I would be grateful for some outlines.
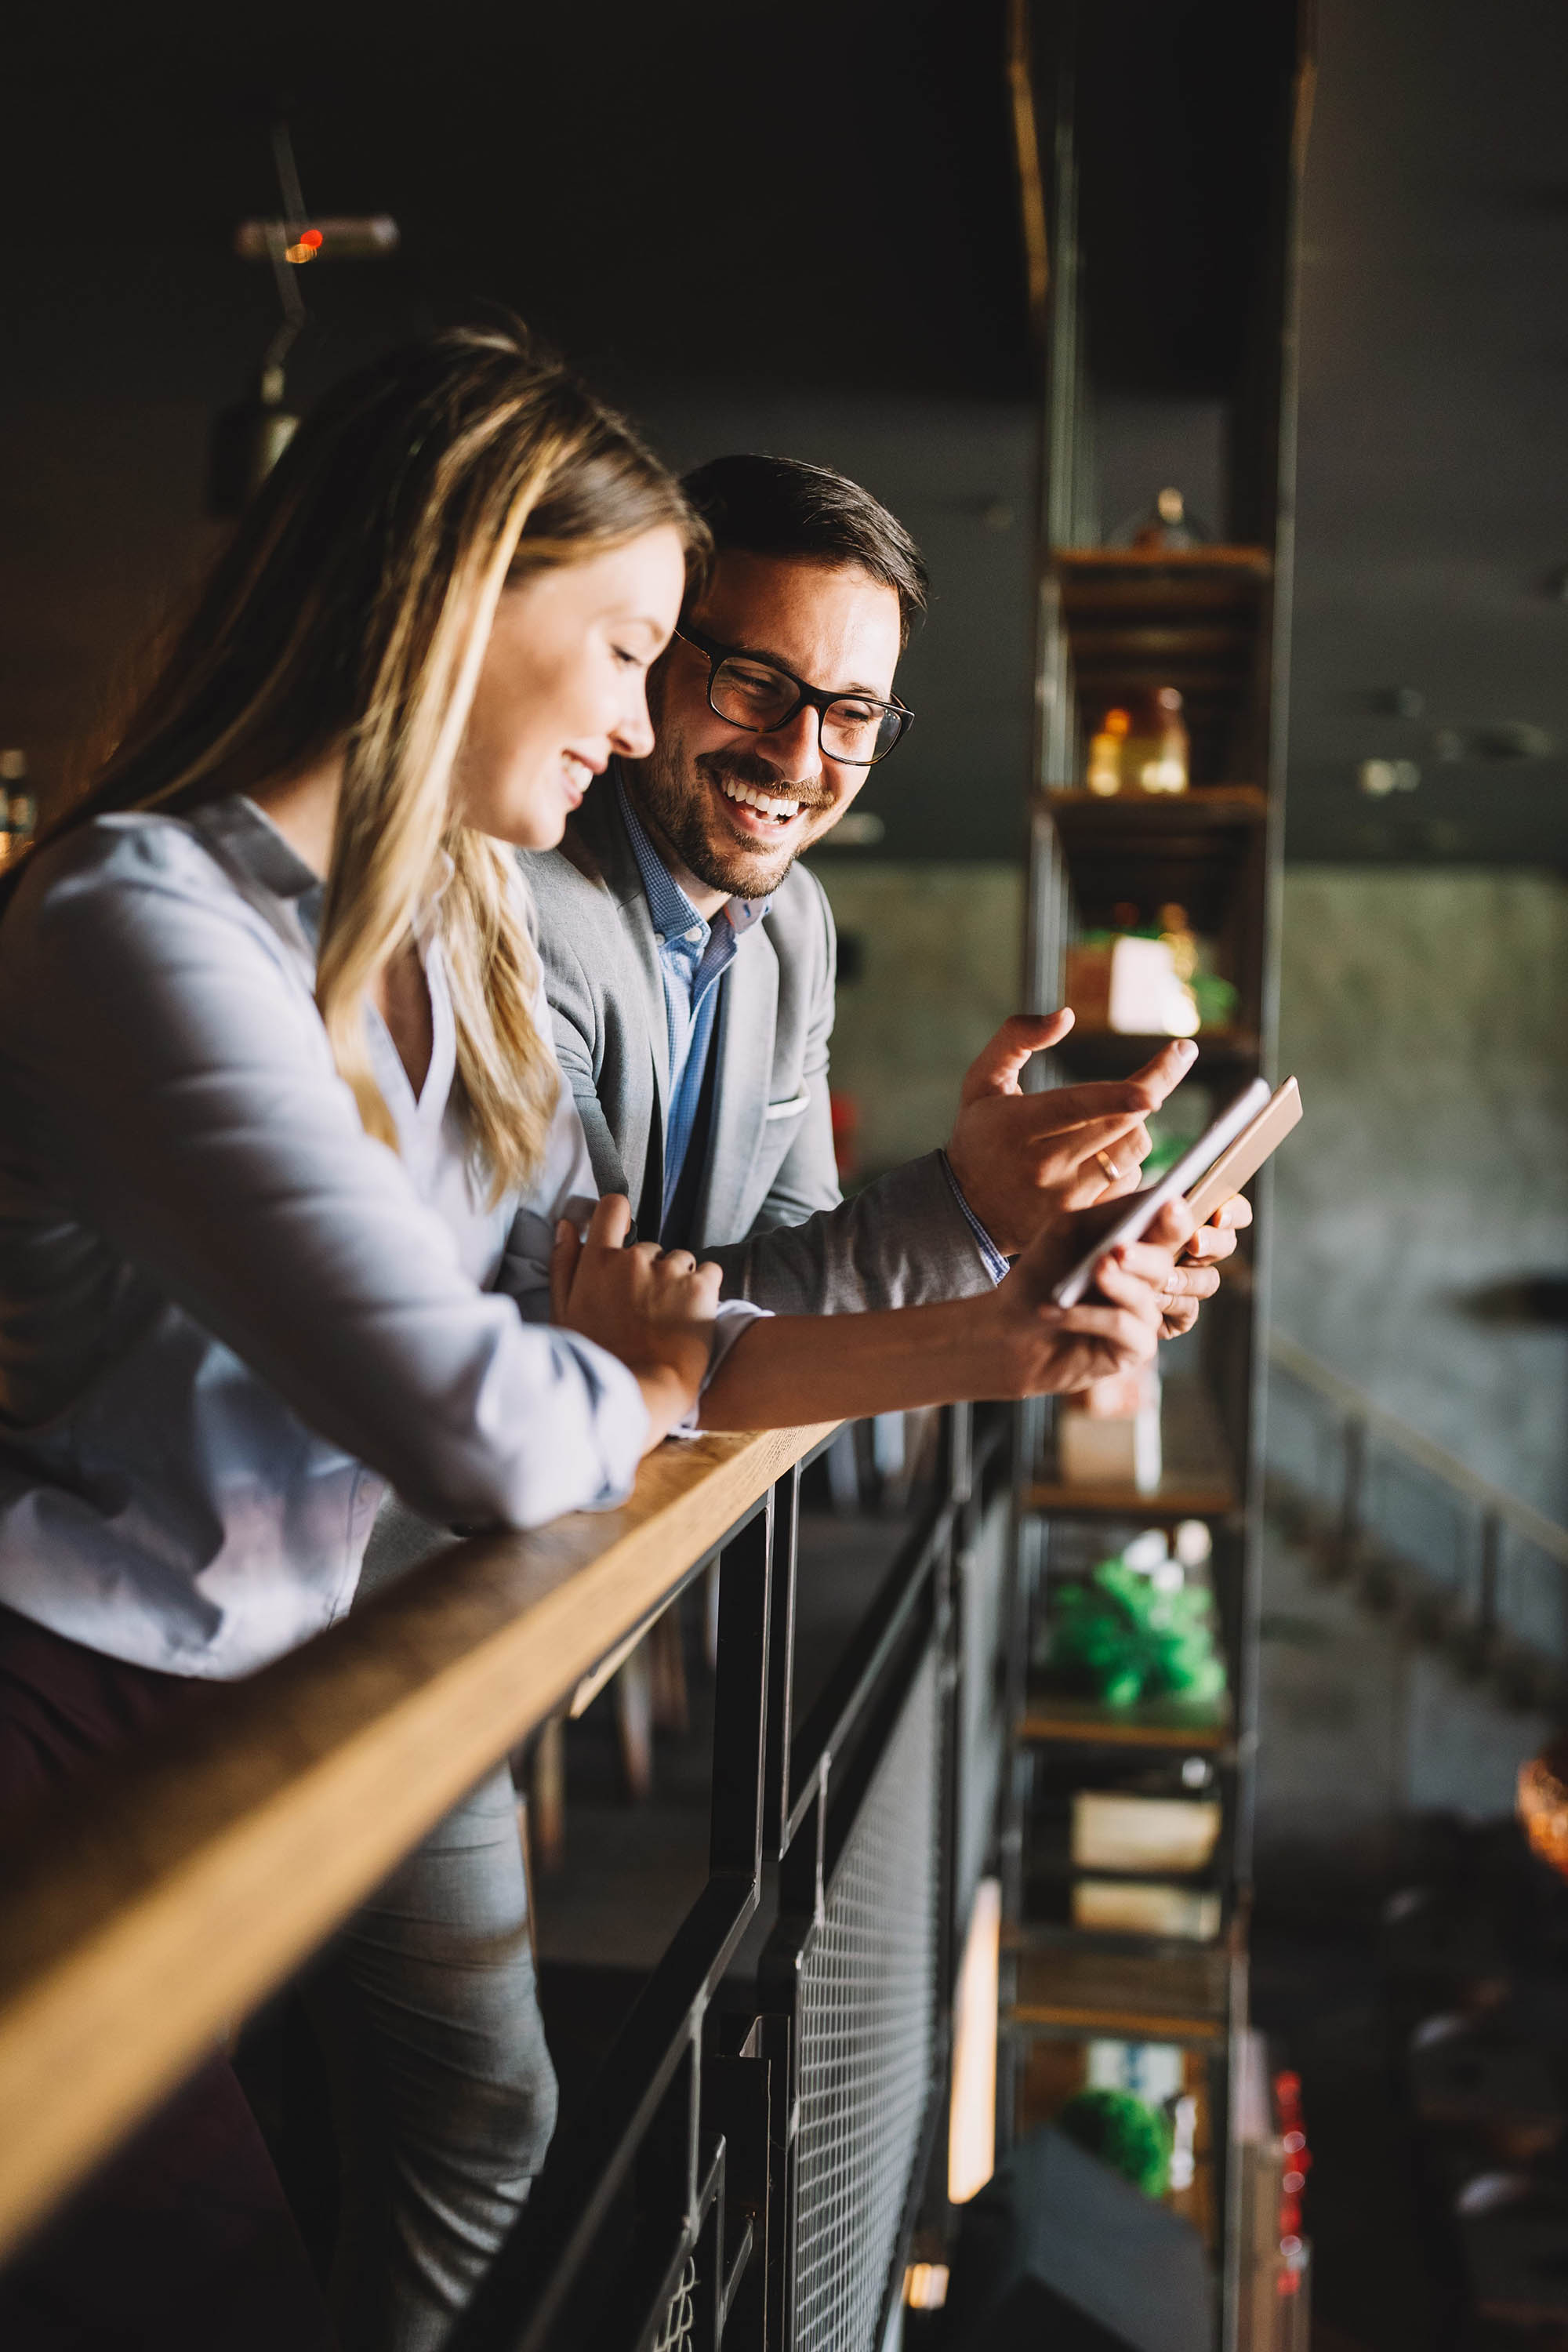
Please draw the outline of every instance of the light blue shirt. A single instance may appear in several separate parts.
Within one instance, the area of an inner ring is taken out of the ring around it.
[[[430,1067],[416,1098],[384,1025],[369,1014],[366,1045],[399,1138],[397,1152],[367,1137],[313,1001],[321,884],[251,802],[232,797],[184,819],[142,813],[96,820],[38,855],[0,923],[0,996],[23,1012],[0,1033],[0,1602],[88,1647],[163,1671],[225,1680],[254,1670],[345,1613],[377,1507],[389,1487],[436,1525],[534,1527],[569,1510],[613,1506],[630,1491],[648,1423],[636,1379],[615,1357],[574,1333],[544,1328],[555,1220],[583,1214],[596,1191],[571,1090],[563,1084],[540,1172],[528,1192],[490,1203],[458,1111],[453,1014],[438,943],[421,942],[435,1033]],[[535,1017],[551,1034],[542,984]]]
[[[658,945],[668,1024],[668,1090],[664,1149],[661,1223],[668,1217],[692,1139],[716,1024],[719,982],[733,959],[741,938],[767,914],[772,901],[731,898],[711,926],[698,913],[668,872],[635,812],[619,774],[615,781],[622,814],[639,870]]]

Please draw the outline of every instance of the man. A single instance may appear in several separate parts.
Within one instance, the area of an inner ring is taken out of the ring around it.
[[[559,1055],[579,1105],[601,1191],[628,1193],[641,1234],[722,1263],[726,1291],[783,1312],[833,1312],[911,1305],[984,1290],[1053,1213],[1131,1188],[1150,1141],[1142,1122],[1192,1064],[1193,1047],[1173,1043],[1131,1080],[1025,1096],[1017,1080],[1029,1057],[1064,1034],[1070,1015],[1015,1016],[970,1066],[948,1146],[886,1174],[846,1203],[837,1184],[827,1097],[837,941],[826,893],[797,858],[839,821],[911,719],[893,692],[895,664],[927,596],[925,566],[908,531],[867,492],[826,468],[744,455],[705,465],[684,485],[715,539],[715,564],[648,683],[656,744],[647,759],[614,764],[571,824],[562,850],[527,856]],[[1218,1276],[1195,1262],[1176,1269],[1166,1329],[1185,1328]],[[1235,1237],[1207,1228],[1199,1255],[1225,1255]]]

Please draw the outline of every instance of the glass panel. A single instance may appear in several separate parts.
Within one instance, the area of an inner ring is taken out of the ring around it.
[[[825,752],[862,764],[878,759],[896,740],[900,729],[899,713],[879,703],[847,698],[832,702],[822,719],[822,742]]]
[[[717,711],[735,724],[764,731],[778,725],[798,701],[798,692],[793,681],[764,665],[734,658],[722,662],[713,675],[710,699]]]

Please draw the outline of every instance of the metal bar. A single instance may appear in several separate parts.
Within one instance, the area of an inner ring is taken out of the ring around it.
[[[1480,1549],[1476,1624],[1477,1641],[1489,1647],[1495,1642],[1499,1630],[1500,1578],[1502,1553],[1503,1523],[1500,1514],[1489,1510],[1482,1516],[1480,1530]]]
[[[575,2120],[559,2131],[516,2232],[503,2248],[450,2340],[448,2352],[542,2352],[633,2161],[661,2100],[692,2045],[696,2021],[705,2011],[757,1907],[757,1884],[742,1874],[729,1873],[710,1878],[633,2008]]]
[[[616,2190],[643,2149],[683,2062],[692,2074],[686,2114],[689,2163],[680,2169],[689,2193],[700,2096],[700,2034],[702,2017],[760,1900],[772,1560],[776,1483],[722,1552],[709,1884],[641,1993],[575,2123],[557,2137],[522,2219],[452,2341],[457,2352],[542,2352],[584,2270]]]
[[[1345,1418],[1342,1433],[1342,1475],[1340,1516],[1335,1542],[1335,1566],[1342,1577],[1351,1574],[1361,1536],[1363,1504],[1365,1479],[1366,1424],[1358,1415],[1350,1415]]]
[[[713,1872],[745,1871],[757,1882],[760,1877],[769,1674],[770,1598],[776,1485],[764,1509],[724,1551],[721,1570],[712,1763],[710,1868]]]
[[[770,1852],[780,1853],[789,1839],[788,1822],[792,1798],[791,1766],[795,1606],[797,1591],[800,1472],[798,1465],[793,1475],[775,1488],[776,1510],[773,1544],[763,1801],[763,1836]]]
[[[785,1823],[785,1843],[793,1840],[816,1797],[816,1780],[823,1760],[832,1755],[854,1723],[900,1636],[939,1554],[953,1507],[944,1496],[895,1559],[844,1659],[797,1737],[791,1742],[790,1787],[798,1791]]]

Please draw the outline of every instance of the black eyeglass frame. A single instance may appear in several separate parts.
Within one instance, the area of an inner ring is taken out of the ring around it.
[[[683,622],[672,634],[704,656],[710,662],[708,690],[709,708],[727,724],[757,733],[773,733],[788,726],[805,706],[816,710],[820,729],[828,709],[838,701],[859,701],[900,720],[899,730],[886,747],[868,761],[854,760],[825,749],[825,755],[841,764],[867,767],[881,763],[905,737],[916,715],[896,697],[889,702],[870,695],[832,693],[812,688],[772,656],[744,647],[725,645]],[[786,679],[796,690],[796,699],[783,716],[765,728],[752,727],[720,709],[713,700],[713,684],[720,667],[731,658],[750,661]]]

